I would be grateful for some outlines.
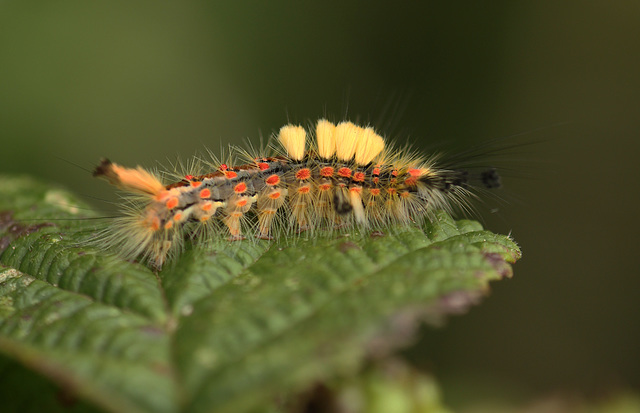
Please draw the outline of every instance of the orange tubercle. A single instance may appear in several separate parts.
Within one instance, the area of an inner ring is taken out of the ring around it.
[[[410,177],[405,180],[405,184],[409,186],[414,186],[417,184],[418,178],[414,176]]]
[[[269,176],[265,181],[267,185],[273,186],[279,184],[280,182],[280,177],[276,174]]]
[[[320,171],[320,175],[324,177],[329,177],[333,176],[334,170],[334,168],[330,167],[322,167]]]
[[[365,174],[362,172],[355,172],[353,176],[353,180],[357,182],[363,182],[365,179]]]
[[[351,169],[345,167],[338,169],[338,175],[342,177],[348,178],[351,177],[351,173],[352,173]]]
[[[211,196],[211,192],[208,188],[204,188],[206,189],[201,190],[199,196],[203,199],[208,198]]]
[[[303,168],[296,172],[295,177],[299,180],[305,180],[311,177],[311,171],[307,168]]]
[[[166,204],[165,204],[168,209],[172,209],[179,205],[179,199],[176,197],[170,197],[166,202]]]

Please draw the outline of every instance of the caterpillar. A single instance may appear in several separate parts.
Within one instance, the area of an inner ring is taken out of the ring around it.
[[[231,242],[249,237],[270,240],[285,231],[298,232],[337,228],[381,229],[395,223],[408,224],[426,219],[436,210],[468,205],[469,200],[475,197],[478,188],[471,184],[469,172],[440,165],[440,155],[424,157],[408,149],[398,149],[385,144],[385,140],[371,127],[362,127],[347,121],[336,124],[321,118],[309,132],[302,126],[290,124],[283,126],[270,142],[271,153],[267,156],[232,147],[230,161],[223,163],[214,158],[210,161],[197,161],[165,182],[160,175],[140,167],[128,168],[103,158],[92,175],[104,179],[126,193],[123,215],[99,235],[100,239],[127,259],[139,258],[158,270],[183,248],[186,237],[226,236]],[[485,188],[500,187],[500,177],[495,169],[485,169],[478,178]]]

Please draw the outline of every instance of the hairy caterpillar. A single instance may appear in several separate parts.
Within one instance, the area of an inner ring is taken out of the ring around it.
[[[127,193],[128,199],[123,216],[101,234],[99,238],[126,258],[140,257],[158,269],[173,255],[181,250],[186,235],[226,234],[231,241],[250,237],[271,239],[283,229],[294,231],[311,231],[317,228],[351,227],[381,229],[392,223],[409,223],[428,218],[433,211],[440,209],[449,210],[456,206],[466,206],[475,193],[468,172],[439,165],[439,156],[425,158],[406,150],[398,150],[386,146],[383,138],[370,127],[360,127],[350,122],[332,123],[322,118],[317,122],[314,133],[309,134],[302,126],[285,125],[271,142],[272,154],[268,156],[250,153],[232,147],[232,158],[226,164],[215,160],[195,163],[169,183],[163,182],[159,176],[140,167],[127,168],[104,159],[94,171],[94,176],[103,178]],[[494,169],[485,169],[478,177],[484,187],[493,188],[500,186],[500,178]]]

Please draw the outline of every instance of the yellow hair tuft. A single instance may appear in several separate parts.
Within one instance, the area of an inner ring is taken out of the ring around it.
[[[355,157],[356,163],[360,165],[368,165],[384,148],[385,144],[383,138],[374,131],[372,127],[368,127],[361,130],[356,148]]]
[[[336,126],[324,118],[318,121],[316,129],[316,137],[318,148],[318,154],[325,159],[329,159],[336,153]]]
[[[286,125],[281,128],[279,132],[278,139],[285,149],[290,158],[298,161],[303,159],[305,151],[306,135],[306,131],[302,126]]]
[[[360,128],[351,122],[342,122],[337,125],[335,130],[336,150],[337,158],[343,161],[348,161],[352,159],[356,151],[356,148],[361,128]]]

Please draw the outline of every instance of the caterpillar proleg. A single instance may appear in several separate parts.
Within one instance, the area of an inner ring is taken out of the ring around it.
[[[215,160],[195,163],[168,183],[158,175],[140,167],[126,168],[103,158],[93,174],[122,189],[128,196],[123,215],[100,235],[101,240],[127,258],[140,258],[159,270],[173,255],[181,251],[185,238],[195,235],[227,237],[230,241],[251,237],[270,240],[286,231],[298,232],[339,227],[380,230],[393,223],[409,224],[429,218],[433,211],[467,205],[476,194],[467,171],[442,166],[437,155],[423,157],[406,149],[398,150],[385,144],[385,140],[371,127],[362,127],[347,121],[336,124],[321,118],[311,132],[298,125],[286,125],[271,139],[271,154],[252,154],[233,147],[231,159],[225,163]],[[495,169],[485,169],[478,178],[484,187],[493,188],[500,186],[500,178]]]

